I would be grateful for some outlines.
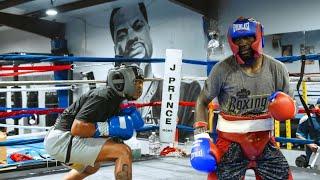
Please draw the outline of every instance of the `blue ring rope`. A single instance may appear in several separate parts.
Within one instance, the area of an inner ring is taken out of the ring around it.
[[[278,142],[285,143],[291,143],[304,145],[305,144],[309,144],[316,143],[312,140],[305,140],[294,138],[287,138],[281,137],[277,137],[274,139]]]
[[[1,142],[0,141],[0,146],[8,146],[23,145],[30,144],[39,143],[44,141],[44,138],[34,138],[30,139],[14,139],[8,140]]]
[[[0,57],[1,60],[18,61],[43,62],[61,61],[68,62],[114,62],[118,61],[125,62],[142,62],[149,63],[151,62],[156,63],[160,63],[165,62],[165,58],[143,58],[145,59],[137,58],[128,58],[118,57],[114,58],[102,57],[92,57],[70,56],[62,56],[38,55],[32,55],[28,54],[24,55],[14,54],[1,54]],[[183,59],[184,64],[185,63],[201,65],[209,65],[213,62],[216,63],[219,61],[211,61],[203,60],[205,61]],[[285,56],[281,57],[274,58],[276,59],[283,62],[292,62],[301,60],[301,56]],[[320,60],[320,55],[316,54],[310,54],[306,56],[306,59],[311,60]]]

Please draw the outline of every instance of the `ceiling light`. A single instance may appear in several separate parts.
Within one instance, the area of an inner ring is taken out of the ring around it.
[[[46,14],[49,16],[54,16],[58,14],[56,13],[58,13],[56,9],[48,9],[47,11],[46,9]]]
[[[58,12],[55,8],[54,5],[54,1],[56,0],[50,0],[51,8],[50,8],[46,10],[46,14],[49,16],[54,16],[58,14]]]

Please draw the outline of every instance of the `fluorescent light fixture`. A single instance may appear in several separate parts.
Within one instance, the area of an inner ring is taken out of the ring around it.
[[[46,14],[49,16],[54,16],[58,14],[56,13],[58,13],[56,9],[48,9],[47,11],[46,9]]]

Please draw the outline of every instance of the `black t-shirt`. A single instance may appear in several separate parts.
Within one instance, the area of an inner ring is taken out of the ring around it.
[[[58,118],[54,126],[58,129],[65,131],[70,131],[74,120],[75,119],[86,122],[93,122],[91,123],[100,122],[104,122],[110,117],[119,113],[120,108],[120,104],[124,99],[116,94],[109,86],[105,88],[93,89],[79,97],[76,101],[67,108],[64,111]]]

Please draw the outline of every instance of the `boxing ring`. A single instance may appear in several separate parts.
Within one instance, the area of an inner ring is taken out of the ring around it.
[[[40,178],[62,179],[61,173],[67,172],[68,168],[64,167],[61,163],[54,160],[45,152],[43,145],[43,140],[46,132],[50,127],[27,126],[7,124],[0,124],[0,127],[38,130],[43,132],[24,135],[10,136],[0,142],[0,149],[6,148],[7,153],[6,164],[0,164],[0,179],[5,179],[17,177],[29,177],[36,175],[51,174]],[[162,178],[158,179],[171,179],[176,178],[184,179],[187,175],[189,179],[205,179],[206,174],[200,173],[191,168],[188,158],[178,153],[160,157],[153,157],[146,154],[134,160],[133,179],[155,178],[152,175],[160,173]],[[0,70],[6,71],[13,70],[17,71],[24,70],[24,73],[0,73],[0,76],[17,76],[35,72],[60,71],[71,70],[78,67],[72,63],[77,62],[116,62],[114,61],[131,62],[164,63],[165,59],[160,58],[146,59],[105,58],[104,58],[37,55],[5,54],[0,56],[0,61],[10,64],[10,62],[17,62],[23,64],[27,63],[56,62],[70,63],[66,65],[54,67],[44,66],[36,66],[18,69],[17,67],[13,68],[9,68],[1,67]],[[106,82],[101,80],[69,80],[56,78],[58,80],[34,81],[0,81],[0,87],[32,85],[36,86],[47,85],[59,85],[57,86],[42,88],[16,88],[0,89],[1,92],[40,91],[71,91],[77,89],[83,84],[101,84]],[[14,119],[28,117],[35,115],[57,114],[62,112],[65,107],[66,95],[64,94],[59,97],[64,103],[57,108],[0,108],[0,119]],[[291,137],[291,125],[290,120],[286,120],[286,137],[280,137],[280,123],[275,120],[275,135],[278,142],[287,144],[287,149],[292,149],[292,144],[308,144],[314,142],[310,140],[299,140]],[[211,103],[209,106],[209,125],[210,131],[214,138],[215,130],[215,115],[219,113],[218,105]],[[104,177],[113,177],[113,164],[106,163],[98,173],[88,178],[101,179]],[[313,83],[320,82],[320,78],[316,75],[307,75],[304,79],[302,90],[305,100],[308,97],[307,86]],[[320,175],[319,171],[306,169],[293,168],[294,177],[304,177],[310,173],[314,174],[315,179],[319,179]],[[183,59],[182,63],[206,66],[208,73],[216,62],[189,60]],[[175,142],[176,149],[182,149],[188,156],[191,145],[189,142],[181,143]],[[140,103],[130,102],[130,104],[140,108],[150,106],[161,106],[161,102],[156,102]],[[284,62],[300,61],[301,56],[292,56],[290,57],[282,57],[277,59]],[[159,129],[159,125],[146,125],[137,132],[153,131]],[[182,125],[177,125],[178,132],[184,131],[193,132],[194,128]],[[204,81],[207,77],[181,77],[182,80],[191,80]],[[179,106],[185,106],[194,107],[195,102],[190,102],[180,101]],[[308,60],[320,60],[320,55],[307,55]],[[146,78],[145,81],[162,81],[162,78]],[[246,179],[254,179],[253,173],[248,172]],[[27,172],[19,176],[14,173],[21,171]],[[291,80],[293,84],[298,80],[293,76]],[[138,139],[147,147],[146,141],[142,139]],[[145,173],[144,169],[148,169],[150,174]],[[300,109],[299,113],[304,113],[303,109]],[[299,119],[301,114],[294,118]],[[32,179],[38,179],[33,176]],[[171,166],[169,169],[168,164]]]

